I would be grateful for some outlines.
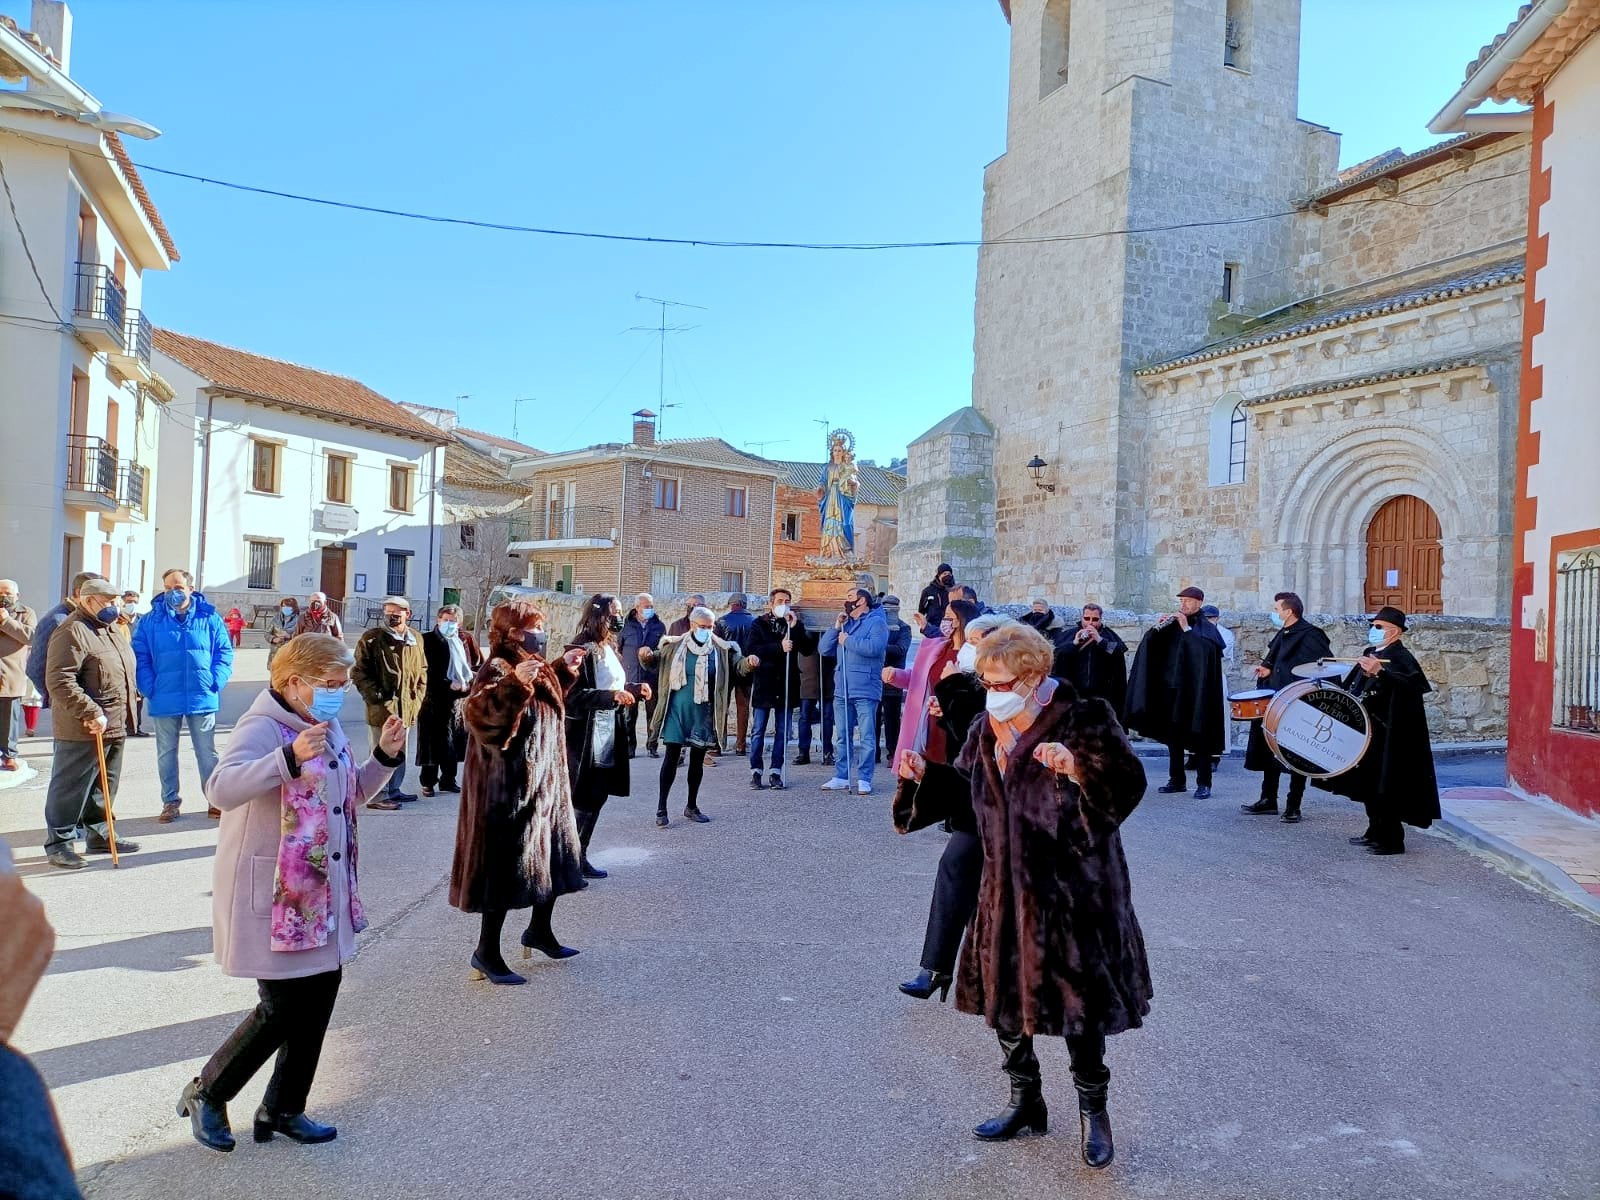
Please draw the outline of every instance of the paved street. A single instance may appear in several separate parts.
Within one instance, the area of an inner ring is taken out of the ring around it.
[[[91,1197],[252,1197],[301,1191],[379,1198],[496,1194],[616,1197],[1031,1197],[1060,1195],[1204,1198],[1593,1197],[1600,1189],[1596,1152],[1600,928],[1437,838],[1415,834],[1405,858],[1376,859],[1345,845],[1361,823],[1354,805],[1313,791],[1301,826],[1239,815],[1256,782],[1230,762],[1211,801],[1148,796],[1124,834],[1157,991],[1148,1026],[1111,1042],[1117,1163],[1097,1175],[1077,1161],[1074,1099],[1062,1046],[1040,1044],[1054,1119],[1050,1136],[986,1146],[968,1133],[1006,1095],[993,1040],[980,1019],[902,997],[892,985],[914,971],[941,834],[897,838],[888,825],[886,792],[868,800],[821,793],[823,767],[792,769],[792,791],[752,793],[734,759],[709,772],[702,803],[712,824],[654,829],[654,761],[638,759],[634,798],[613,802],[600,821],[595,859],[615,874],[556,906],[556,931],[584,953],[568,963],[536,962],[524,989],[468,982],[466,963],[477,925],[445,904],[455,798],[363,816],[363,891],[374,923],[347,975],[310,1111],[341,1128],[332,1146],[254,1145],[246,1133],[265,1075],[231,1105],[241,1148],[224,1158],[197,1147],[172,1109],[179,1089],[253,1001],[253,984],[220,976],[208,957],[211,824],[198,815],[158,827],[153,740],[132,743],[118,828],[145,843],[123,866],[66,874],[40,865],[41,779],[0,795],[0,824],[57,925],[61,947],[18,1036],[50,1081]],[[226,712],[236,714],[259,684],[232,685]],[[242,675],[262,676],[256,651],[242,656]]]

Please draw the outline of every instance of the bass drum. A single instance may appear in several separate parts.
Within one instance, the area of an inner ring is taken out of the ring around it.
[[[1350,771],[1361,761],[1371,742],[1371,723],[1360,700],[1342,687],[1323,680],[1301,680],[1287,686],[1275,694],[1262,721],[1262,734],[1273,755],[1289,770],[1312,779],[1329,779]]]

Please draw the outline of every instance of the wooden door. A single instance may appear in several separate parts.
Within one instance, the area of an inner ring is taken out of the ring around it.
[[[319,588],[327,597],[335,611],[339,611],[345,596],[347,572],[347,549],[341,546],[325,546],[321,552],[321,564]]]
[[[1367,530],[1367,569],[1365,595],[1368,613],[1386,605],[1392,605],[1407,613],[1442,613],[1442,531],[1436,513],[1418,497],[1403,494],[1386,502],[1375,515]]]

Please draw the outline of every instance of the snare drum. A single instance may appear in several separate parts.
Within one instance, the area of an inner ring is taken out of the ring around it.
[[[1324,680],[1302,680],[1289,685],[1277,692],[1269,703],[1262,722],[1262,735],[1273,754],[1287,769],[1312,779],[1328,779],[1348,772],[1360,762],[1371,742],[1370,720],[1359,699],[1341,687]]]
[[[1238,721],[1259,721],[1265,716],[1269,703],[1276,693],[1271,689],[1254,689],[1231,694],[1227,697],[1231,719]]]

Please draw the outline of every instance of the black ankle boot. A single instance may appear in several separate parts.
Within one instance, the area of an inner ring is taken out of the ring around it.
[[[316,1144],[333,1140],[337,1135],[336,1127],[311,1120],[302,1113],[290,1114],[273,1113],[264,1104],[255,1113],[253,1138],[257,1143],[270,1141],[275,1133],[279,1133],[300,1144]]]
[[[1108,1083],[1089,1085],[1082,1082],[1075,1076],[1074,1081],[1079,1095],[1081,1156],[1086,1164],[1097,1169],[1104,1168],[1112,1162],[1114,1155],[1112,1132],[1106,1105]]]
[[[193,1136],[201,1144],[220,1152],[230,1152],[236,1147],[225,1106],[212,1100],[201,1088],[198,1076],[183,1089],[177,1109],[178,1116],[187,1116],[191,1119]]]
[[[1001,1113],[977,1126],[973,1132],[980,1139],[993,1141],[1008,1140],[1029,1129],[1042,1135],[1048,1131],[1048,1111],[1038,1084],[1019,1085],[1013,1081],[1009,1103]]]

